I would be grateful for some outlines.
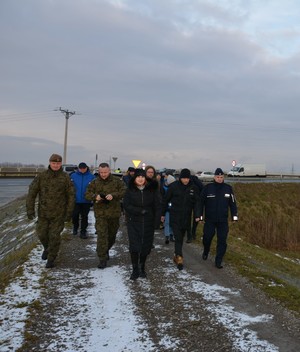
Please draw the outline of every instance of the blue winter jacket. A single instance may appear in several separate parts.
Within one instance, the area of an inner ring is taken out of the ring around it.
[[[74,173],[70,176],[73,183],[75,187],[76,193],[76,203],[91,203],[91,202],[85,199],[85,195],[86,189],[88,185],[95,177],[88,169],[85,173],[80,173],[82,172],[78,171]]]

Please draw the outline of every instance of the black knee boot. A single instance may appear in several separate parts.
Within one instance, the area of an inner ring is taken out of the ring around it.
[[[145,264],[147,257],[147,255],[140,255],[140,275],[138,275],[142,278],[146,278],[147,276],[146,272],[145,271]]]
[[[138,262],[139,258],[139,256],[137,252],[131,252],[131,258],[132,266],[133,270],[131,275],[130,278],[132,280],[136,280],[139,276],[140,275]]]

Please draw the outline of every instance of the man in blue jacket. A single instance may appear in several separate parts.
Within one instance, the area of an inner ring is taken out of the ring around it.
[[[238,219],[237,207],[235,198],[232,187],[224,182],[224,174],[221,168],[217,168],[214,175],[214,182],[205,186],[202,191],[200,197],[200,221],[206,220],[205,221],[203,232],[203,242],[204,250],[202,256],[203,260],[207,260],[210,249],[211,243],[216,231],[217,233],[217,244],[215,262],[216,267],[220,269],[223,268],[222,264],[222,260],[225,254],[227,247],[227,238],[229,230],[228,219],[228,208],[230,208],[232,221],[237,221]]]
[[[86,232],[88,224],[88,216],[90,209],[91,205],[91,201],[86,200],[85,195],[86,189],[88,185],[95,177],[89,170],[88,166],[82,161],[78,166],[78,170],[70,175],[72,181],[74,185],[76,192],[76,202],[72,217],[73,227],[73,235],[77,235],[79,227],[79,220],[81,220],[80,233],[80,237],[84,239],[88,238]]]

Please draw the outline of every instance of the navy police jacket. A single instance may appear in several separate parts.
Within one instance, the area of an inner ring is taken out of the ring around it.
[[[230,207],[231,218],[238,217],[236,200],[231,186],[225,183],[220,183],[214,182],[206,185],[203,189],[200,196],[200,218],[208,222],[228,222],[228,210]]]

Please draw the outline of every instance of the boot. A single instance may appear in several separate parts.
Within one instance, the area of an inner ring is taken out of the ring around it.
[[[133,270],[131,275],[130,278],[132,280],[136,280],[139,276],[140,275],[139,268],[139,256],[137,252],[131,252],[131,258],[132,266]]]
[[[176,264],[178,269],[181,270],[183,269],[183,257],[179,255],[176,255],[175,253],[173,260],[175,264]]]
[[[105,269],[107,265],[107,261],[105,260],[100,260],[98,266],[99,269]]]
[[[170,240],[171,242],[175,242],[173,234],[170,235]]]
[[[169,236],[166,236],[165,239],[165,244],[169,244],[170,240],[169,241]]]
[[[55,266],[54,261],[48,259],[45,267],[48,268],[53,268]]]
[[[139,276],[142,278],[147,278],[147,274],[145,270],[145,264],[147,256],[140,255],[140,272]]]
[[[43,259],[41,260],[47,260],[48,256],[48,251],[45,249],[42,254],[41,258]]]
[[[135,281],[140,275],[140,274],[138,266],[133,266],[133,270],[131,275],[130,278],[130,279]]]

